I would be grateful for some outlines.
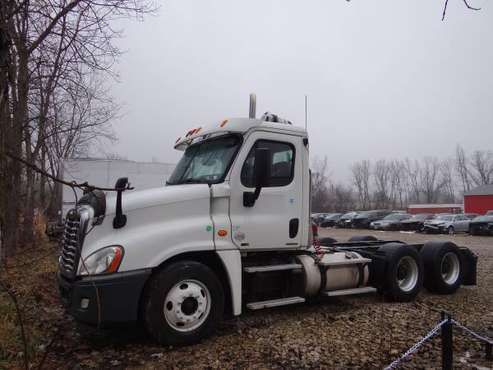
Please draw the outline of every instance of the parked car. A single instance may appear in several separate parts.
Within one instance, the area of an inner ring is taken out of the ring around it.
[[[342,215],[342,213],[333,213],[328,215],[320,222],[320,226],[323,227],[331,227],[335,226],[337,222],[338,222]]]
[[[459,232],[469,232],[470,224],[471,221],[479,215],[476,214],[458,214],[454,216],[452,221],[445,223],[442,227],[442,231],[452,235]]]
[[[351,228],[352,226],[352,221],[358,214],[358,212],[353,211],[342,215],[338,222],[337,222],[336,226],[342,228]]]
[[[426,220],[430,220],[434,218],[435,216],[434,214],[424,213],[420,214],[416,214],[414,215],[410,218],[401,222],[399,226],[400,230],[409,231],[421,231],[423,227],[423,225]]]
[[[314,213],[316,214],[312,214],[312,221],[316,223],[318,225],[326,219],[326,217],[330,216],[333,213]]]
[[[411,218],[411,215],[406,213],[392,213],[380,220],[374,221],[370,224],[370,228],[377,230],[398,230],[401,222],[410,218]]]
[[[493,211],[488,211],[486,215],[477,217],[470,221],[469,228],[469,233],[472,235],[493,235]]]
[[[374,221],[380,220],[392,213],[388,210],[374,210],[372,211],[368,211],[360,212],[357,216],[353,218],[352,223],[352,227],[357,228],[369,228],[371,223]]]
[[[438,214],[434,218],[429,220],[425,220],[423,224],[423,232],[428,233],[441,233],[445,232],[451,223],[453,223],[457,215],[460,220],[465,220],[466,218],[464,216],[460,215],[448,214]]]

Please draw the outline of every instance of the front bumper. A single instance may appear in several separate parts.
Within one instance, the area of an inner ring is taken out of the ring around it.
[[[425,224],[423,226],[423,230],[424,232],[433,233],[444,233],[445,231],[444,227],[443,225]]]
[[[109,324],[134,321],[138,319],[139,302],[143,288],[147,280],[151,273],[151,269],[145,269],[105,275],[82,277],[72,281],[64,277],[62,274],[58,273],[58,282],[61,299],[64,306],[69,313],[78,321],[88,324],[103,326]]]

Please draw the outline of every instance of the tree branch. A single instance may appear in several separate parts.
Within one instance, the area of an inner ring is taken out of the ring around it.
[[[468,2],[468,0],[462,0],[465,5],[468,9],[478,11],[482,9],[480,8],[472,7]],[[448,0],[445,0],[443,10],[442,17],[442,21],[444,21],[447,9],[448,4]]]

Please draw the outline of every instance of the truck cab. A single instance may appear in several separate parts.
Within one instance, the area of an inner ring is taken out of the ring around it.
[[[323,240],[314,241],[310,216],[310,180],[308,135],[306,131],[273,114],[266,114],[258,120],[252,112],[249,118],[232,118],[188,130],[174,144],[184,154],[164,187],[125,193],[126,179],[118,180],[115,196],[90,190],[67,215],[59,264],[58,279],[62,300],[68,311],[79,321],[99,326],[140,320],[159,343],[176,345],[193,343],[211,334],[224,314],[239,315],[246,309],[253,310],[303,302],[311,297],[383,292],[396,301],[412,300],[427,281],[423,266],[430,263],[435,274],[430,287],[449,292],[455,291],[460,284],[475,284],[475,256],[467,249],[453,245],[415,246],[374,240],[324,244]],[[422,249],[437,251],[433,256],[422,256]],[[443,280],[441,286],[435,287],[437,278]],[[443,257],[449,266],[443,271]]]

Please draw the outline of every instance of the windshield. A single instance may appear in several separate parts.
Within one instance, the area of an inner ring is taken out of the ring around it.
[[[433,216],[432,215],[426,214],[416,214],[410,218],[410,220],[415,221],[422,221],[428,219],[429,219]]]
[[[478,222],[488,222],[493,221],[493,215],[485,215],[483,216],[479,216],[473,219],[473,221]]]
[[[396,220],[398,221],[410,218],[410,216],[406,214],[391,214],[385,217],[384,216],[384,220]]]
[[[208,140],[189,146],[185,151],[183,155],[169,179],[167,185],[172,185],[190,183],[216,183],[223,180],[230,165],[240,146],[241,141],[240,137],[230,135]]]
[[[357,213],[355,212],[351,212],[344,214],[341,218],[347,219],[345,218],[351,218],[357,215]]]

